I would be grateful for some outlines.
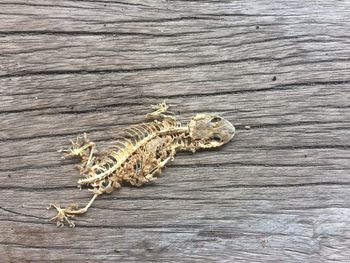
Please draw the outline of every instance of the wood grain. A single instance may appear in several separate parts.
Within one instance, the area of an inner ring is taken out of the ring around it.
[[[350,143],[350,1],[140,1],[14,0],[0,2],[0,252],[1,262],[272,262],[348,262],[350,255]],[[91,196],[90,192],[76,189],[77,174],[74,160],[62,160],[56,150],[62,148],[79,133],[87,132],[100,148],[107,147],[125,126],[142,121],[150,106],[165,99],[172,104],[180,119],[184,121],[199,112],[218,113],[233,122],[237,129],[237,135],[231,143],[218,150],[202,151],[195,154],[181,153],[156,182],[141,188],[126,187],[98,199],[87,214],[77,219],[76,229],[58,228],[47,220],[54,213],[45,209],[51,201],[66,204],[73,202],[86,203]]]

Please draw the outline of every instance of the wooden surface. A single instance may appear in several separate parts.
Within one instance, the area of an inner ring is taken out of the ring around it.
[[[350,90],[350,1],[269,1],[106,1],[0,0],[0,254],[1,262],[285,262],[349,262],[350,254]],[[75,202],[85,204],[92,194],[75,188],[78,177],[74,160],[63,160],[56,150],[65,146],[80,133],[85,132],[102,147],[107,146],[123,127],[142,120],[150,105],[167,98],[183,121],[200,112],[219,113],[237,125],[237,135],[231,143],[220,149],[195,154],[181,153],[156,182],[141,188],[127,187],[98,199],[86,215],[77,219],[75,229],[57,227],[47,220],[55,213],[44,209],[52,202],[59,202],[63,205]]]

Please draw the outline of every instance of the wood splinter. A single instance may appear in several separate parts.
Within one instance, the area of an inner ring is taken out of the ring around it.
[[[198,114],[193,117],[186,126],[176,121],[174,114],[168,111],[169,107],[165,102],[152,106],[154,111],[145,116],[146,122],[128,127],[125,131],[125,136],[103,154],[98,155],[95,144],[88,139],[86,134],[77,137],[70,148],[62,151],[65,157],[76,157],[81,158],[80,174],[85,178],[78,180],[78,186],[87,186],[94,194],[91,200],[85,207],[81,208],[75,203],[62,209],[59,204],[51,204],[48,209],[55,208],[58,214],[49,221],[56,221],[57,225],[62,227],[66,223],[71,227],[75,226],[74,222],[70,219],[78,215],[86,213],[98,195],[106,193],[111,193],[115,188],[119,188],[122,182],[127,182],[135,186],[141,186],[146,183],[155,180],[157,176],[169,161],[173,159],[177,151],[190,151],[194,152],[199,149],[207,149],[221,146],[231,140],[235,133],[235,128],[230,122],[219,116],[207,114]]]

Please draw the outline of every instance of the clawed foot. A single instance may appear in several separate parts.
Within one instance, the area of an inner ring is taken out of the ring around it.
[[[70,218],[74,218],[74,214],[71,214],[70,211],[76,210],[78,209],[78,205],[76,204],[71,205],[64,209],[62,208],[57,204],[52,204],[46,209],[50,209],[55,208],[57,211],[57,215],[49,220],[52,221],[56,221],[57,226],[59,227],[63,227],[65,223],[66,222],[70,227],[74,228],[75,226],[74,222],[69,219]]]
[[[87,153],[86,149],[90,148],[88,147],[93,147],[96,145],[88,139],[86,133],[84,133],[83,136],[79,135],[75,141],[71,140],[72,145],[71,147],[67,149],[63,149],[59,150],[59,152],[63,152],[64,157],[75,157],[77,156],[86,157]]]
[[[162,119],[167,118],[174,119],[173,113],[169,111],[168,110],[170,106],[165,103],[165,101],[162,101],[164,102],[155,105],[151,105],[152,109],[156,110],[155,111],[151,113],[146,114],[145,118],[148,119]]]

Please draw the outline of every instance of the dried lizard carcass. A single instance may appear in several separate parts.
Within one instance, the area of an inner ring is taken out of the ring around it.
[[[98,154],[94,143],[87,138],[86,134],[77,138],[69,149],[63,151],[65,157],[77,157],[81,158],[81,165],[79,169],[83,178],[77,181],[79,186],[87,186],[94,194],[91,200],[85,207],[81,208],[75,204],[62,208],[57,204],[51,204],[49,208],[55,208],[57,211],[57,215],[49,220],[56,221],[58,226],[63,226],[66,222],[71,228],[75,226],[71,218],[86,212],[98,196],[105,193],[111,193],[115,188],[119,188],[122,182],[127,182],[135,186],[140,186],[155,179],[162,169],[169,161],[173,159],[177,151],[190,151],[194,152],[199,149],[204,149],[218,147],[230,141],[233,137],[235,133],[235,128],[230,122],[221,117],[208,114],[198,114],[191,119],[187,125],[182,125],[176,119],[173,113],[168,111],[169,106],[164,102],[153,106],[154,111],[145,116],[146,121],[140,124],[131,126],[125,130],[125,137],[119,141],[103,154]]]

